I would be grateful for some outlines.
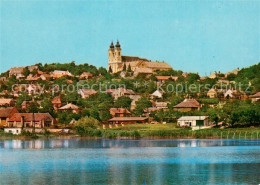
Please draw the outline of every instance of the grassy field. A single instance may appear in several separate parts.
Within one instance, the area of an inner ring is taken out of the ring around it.
[[[86,130],[78,134],[85,137],[102,138],[161,138],[206,138],[227,139],[260,139],[260,128],[232,128],[218,129],[220,128],[203,129],[194,131],[190,128],[182,128],[178,127],[174,124],[169,123],[167,124],[129,124],[124,126],[120,126],[111,128],[101,129],[96,129]],[[47,134],[41,134],[23,133],[22,135],[16,136],[8,133],[4,133],[4,132],[0,130],[0,139],[11,138],[17,139],[30,138],[47,137]],[[63,135],[65,134],[48,134],[48,137],[57,137]]]
[[[119,136],[125,136],[123,135],[128,133],[126,132],[131,132],[136,131],[136,133],[138,132],[140,137],[158,137],[181,138],[211,138],[234,139],[259,139],[260,137],[260,128],[228,128],[222,129],[216,128],[196,130],[197,131],[192,131],[191,128],[180,128],[175,125],[177,124],[128,124],[130,125],[121,126],[113,128],[107,129],[106,128],[106,132],[110,132],[114,134],[111,135],[116,135],[117,132]]]

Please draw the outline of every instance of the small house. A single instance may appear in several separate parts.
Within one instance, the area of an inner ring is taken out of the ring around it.
[[[207,96],[210,98],[216,98],[217,96],[217,91],[216,93],[215,89],[211,88],[213,89],[211,89],[207,92]]]
[[[59,110],[71,112],[75,113],[79,113],[79,107],[71,103],[68,104],[59,108]]]
[[[112,116],[113,117],[126,117],[130,116],[131,113],[125,108],[110,108],[110,113]]]
[[[255,94],[248,97],[253,101],[251,102],[258,102],[260,99],[260,92],[258,92]]]
[[[186,112],[190,111],[199,110],[200,108],[200,103],[196,101],[198,100],[192,99],[185,99],[184,101],[180,103],[175,106],[174,105],[174,110],[181,112]]]
[[[64,76],[68,76],[72,77],[73,76],[69,71],[55,70],[54,70],[52,74],[52,77],[56,79]]]
[[[14,100],[10,98],[0,98],[0,106],[13,106],[14,104]]]
[[[81,79],[91,79],[93,76],[93,74],[89,72],[84,72],[78,77]]]
[[[109,89],[105,92],[110,94],[116,99],[118,99],[118,97],[126,96],[132,99],[132,98],[135,94],[133,90],[129,89],[126,89],[122,87],[115,89]]]
[[[98,92],[93,89],[79,89],[78,91],[78,95],[79,93],[83,99],[87,98],[93,95],[96,95]]]
[[[155,76],[157,80],[159,83],[163,83],[168,80],[171,79],[175,81],[179,80],[178,79],[178,77],[176,76]]]
[[[150,95],[152,98],[162,98],[163,96],[163,92],[162,92],[158,90],[157,90]]]
[[[177,121],[177,124],[180,126],[186,126],[190,127],[201,126],[209,126],[213,124],[209,121],[209,117],[207,116],[184,116],[180,117]]]
[[[62,103],[61,98],[60,96],[56,96],[58,97],[55,97],[52,99],[52,103],[55,110],[57,110],[60,106],[61,108]]]

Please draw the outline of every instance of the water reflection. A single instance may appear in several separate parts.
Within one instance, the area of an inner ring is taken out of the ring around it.
[[[222,139],[224,140],[218,139],[173,139],[151,140],[144,139],[136,140],[120,140],[98,139],[81,139],[54,139],[32,140],[0,140],[0,149],[33,149],[56,148],[118,148],[141,147],[199,147],[222,146],[260,146],[260,140],[232,140]]]
[[[29,140],[25,141],[17,140],[4,140],[0,141],[1,146],[0,153],[0,184],[142,184],[145,180],[147,184],[258,184],[260,181],[259,170],[260,172],[260,145],[259,141],[249,140],[197,140],[193,139],[189,140],[185,139],[163,140],[105,140],[63,139],[55,139],[51,140]]]

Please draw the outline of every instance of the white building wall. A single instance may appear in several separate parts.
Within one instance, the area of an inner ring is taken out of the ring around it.
[[[4,132],[9,133],[11,133],[15,135],[21,134],[22,129],[20,128],[4,128]]]

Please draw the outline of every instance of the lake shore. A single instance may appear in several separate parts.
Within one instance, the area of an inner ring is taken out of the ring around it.
[[[18,135],[14,135],[6,133],[0,132],[0,139],[2,140],[15,139],[19,140],[42,139],[70,139],[74,138],[85,139],[117,139],[121,140],[144,139],[260,139],[260,128],[230,128],[222,129],[216,128],[197,130],[193,131],[188,128],[177,128],[169,129],[165,126],[155,127],[144,128],[144,126],[135,126],[113,129],[99,130],[94,129],[80,134],[50,133],[46,134],[42,133],[29,133]]]

